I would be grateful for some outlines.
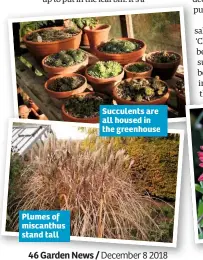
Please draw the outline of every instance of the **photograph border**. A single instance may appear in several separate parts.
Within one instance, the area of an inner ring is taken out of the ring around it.
[[[177,171],[176,196],[175,201],[174,226],[173,229],[173,243],[165,242],[161,242],[139,241],[127,240],[115,239],[99,238],[83,237],[71,236],[71,241],[90,242],[109,243],[118,244],[137,245],[152,246],[167,247],[171,247],[175,248],[177,246],[178,226],[179,213],[180,199],[181,181],[182,171],[183,149],[184,145],[184,130],[176,129],[168,129],[168,133],[175,133],[180,135],[179,146],[178,168]],[[15,122],[43,125],[52,125],[57,124],[62,126],[65,122],[57,121],[41,121],[21,119],[13,119],[13,118],[9,120],[9,123],[7,145],[6,167],[5,171],[4,194],[3,200],[2,223],[1,236],[8,236],[17,237],[19,232],[10,232],[5,230],[6,226],[7,212],[8,186],[9,182],[9,174],[11,151],[12,127]],[[72,126],[92,128],[99,128],[99,124],[87,124],[67,122],[68,125]]]
[[[198,223],[197,211],[196,200],[195,181],[194,163],[193,158],[193,154],[192,137],[191,120],[190,111],[194,109],[203,109],[203,106],[201,105],[190,105],[186,106],[186,112],[187,126],[188,144],[189,161],[190,173],[190,182],[192,193],[192,198],[193,218],[194,224],[193,222],[194,227],[195,241],[196,244],[203,244],[203,239],[199,239],[198,234],[198,227],[197,223]]]
[[[71,14],[63,15],[43,16],[20,18],[13,18],[8,20],[9,41],[10,49],[11,74],[12,80],[13,90],[14,112],[15,117],[19,118],[18,112],[17,91],[16,85],[17,85],[16,79],[15,58],[13,40],[13,34],[12,23],[18,22],[33,21],[47,20],[60,19],[67,18],[65,19],[72,18],[93,17],[114,16],[119,15],[138,14],[158,13],[165,12],[173,12],[177,11],[180,12],[181,37],[182,51],[183,64],[184,70],[185,93],[186,95],[186,105],[190,104],[189,82],[188,73],[187,53],[186,44],[186,37],[185,26],[184,11],[183,7],[173,7],[169,8],[161,8],[138,10],[128,11],[130,10],[122,11],[108,12],[104,12],[96,13],[98,12],[89,13]],[[171,123],[182,122],[186,122],[186,117],[179,117],[177,118],[168,118],[168,122]]]

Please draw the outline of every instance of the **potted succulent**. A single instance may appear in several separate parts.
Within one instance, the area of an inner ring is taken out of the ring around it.
[[[108,60],[113,60],[125,65],[129,63],[139,61],[143,57],[145,53],[146,47],[145,43],[142,41],[131,38],[122,38],[118,39],[112,39],[109,41],[105,43],[101,44],[95,49],[95,53],[98,58],[105,61]]]
[[[126,77],[129,78],[137,77],[142,78],[151,77],[152,72],[153,68],[152,65],[144,62],[135,62],[128,64],[124,66],[124,70],[126,74]]]
[[[74,49],[70,49],[68,50],[64,50],[47,56],[42,60],[42,64],[44,69],[48,74],[50,76],[51,76],[64,73],[71,73],[76,72],[85,68],[88,64],[88,58],[87,54],[83,51],[79,49],[75,50]]]
[[[60,99],[61,98],[66,98],[72,95],[84,92],[84,89],[85,91],[87,85],[87,81],[85,77],[79,74],[73,73],[69,74],[66,74],[60,75],[53,77],[46,81],[44,87],[48,94],[53,97],[56,98]]]
[[[89,123],[98,123],[99,121],[99,113],[100,105],[108,104],[112,104],[112,99],[108,96],[104,94],[100,93],[90,92],[86,92],[74,95],[73,95],[67,98],[66,103],[62,105],[62,117],[64,121],[78,122]]]
[[[111,94],[113,89],[114,85],[120,81],[121,81],[124,76],[124,72],[123,68],[120,64],[120,63],[113,61],[98,61],[96,64],[92,65],[86,69],[85,75],[87,79],[91,84],[95,92],[100,92],[107,94]]]
[[[96,28],[94,27],[98,24],[98,20],[94,17],[89,17],[87,18],[73,18],[72,20],[77,26],[77,27],[81,29],[83,33],[82,34],[81,44],[85,46],[89,46],[90,45],[89,42],[86,32],[84,30],[85,27],[88,26],[91,28]]]
[[[117,104],[138,104],[142,105],[154,104],[158,105],[166,103],[169,97],[169,93],[167,84],[159,79],[159,77],[155,77],[157,78],[131,78],[124,80],[113,88],[113,98],[116,100]]]
[[[147,55],[146,58],[147,63],[149,63],[153,66],[153,70],[152,75],[154,76],[158,75],[161,79],[166,80],[172,78],[175,74],[179,65],[180,65],[181,60],[181,56],[177,53],[172,51],[155,51],[157,52],[152,52]]]
[[[23,37],[23,40],[27,48],[37,59],[41,61],[44,57],[50,54],[58,52],[62,50],[73,49],[78,49],[80,44],[81,40],[82,31],[78,28],[75,26],[76,27],[71,27],[67,28],[63,27],[55,27],[45,28],[37,30],[30,32]]]
[[[108,37],[111,26],[106,24],[98,24],[94,26],[93,27],[89,25],[84,28],[84,31],[87,35],[90,45],[91,51],[92,49],[94,53],[94,49],[99,45],[108,41]]]
[[[176,86],[175,89],[177,97],[178,105],[179,116],[181,116],[185,117],[185,107],[186,103],[185,94],[185,87],[184,78],[181,79],[176,82]]]

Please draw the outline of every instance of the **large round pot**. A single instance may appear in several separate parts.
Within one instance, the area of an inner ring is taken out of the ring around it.
[[[103,24],[99,24],[92,28],[90,26],[86,26],[84,29],[84,31],[87,35],[90,46],[90,48],[94,50],[97,46],[104,42],[108,41],[108,37],[111,26],[109,25]]]
[[[92,77],[92,76],[88,74],[88,69],[95,65],[91,65],[93,66],[88,67],[85,72],[85,77],[87,78],[88,82],[90,82],[95,92],[103,93],[109,95],[113,94],[112,93],[113,88],[115,85],[116,84],[122,80],[124,76],[124,70],[117,76],[109,78],[98,78]]]
[[[91,123],[99,123],[99,115],[98,117],[88,118],[77,118],[67,113],[65,109],[65,104],[63,104],[61,110],[62,108],[62,117],[64,121],[74,122]],[[90,94],[96,94],[102,97],[106,97],[106,95],[102,93],[90,92],[83,92],[85,93],[76,94],[76,96],[84,96]],[[72,98],[70,97],[72,96],[68,97],[68,98]]]
[[[61,99],[66,98],[72,95],[78,94],[84,92],[87,86],[87,81],[85,77],[79,74],[73,73],[69,73],[71,74],[66,74],[55,76],[47,80],[44,85],[45,89],[50,96],[54,98]],[[72,76],[77,76],[82,78],[84,81],[84,82],[81,86],[76,89],[69,91],[59,92],[53,91],[48,88],[49,85],[57,79],[65,77],[74,77]]]
[[[36,32],[53,29],[62,30],[66,28],[64,27],[48,27],[50,28],[45,28],[33,31],[27,34],[23,37],[23,40],[27,48],[36,59],[40,61],[46,56],[51,54],[56,53],[62,50],[73,49],[78,49],[80,45],[82,33],[82,31],[81,31],[76,35],[72,37],[63,40],[59,40],[50,42],[35,42],[29,41],[27,40],[27,36],[34,32]]]
[[[65,67],[56,67],[50,66],[45,63],[46,60],[49,55],[45,57],[44,57],[42,61],[43,70],[47,72],[49,77],[56,76],[54,75],[67,74],[77,72],[82,70],[88,65],[89,59],[87,55],[86,59],[82,62],[71,66]]]
[[[111,60],[116,61],[123,65],[141,60],[141,59],[144,55],[146,50],[146,45],[143,41],[131,38],[118,38],[121,40],[127,40],[132,42],[136,42],[140,44],[141,46],[141,48],[135,51],[127,53],[116,54],[112,53],[103,52],[99,50],[99,47],[102,45],[97,46],[95,50],[95,54],[100,60],[105,61]]]
[[[117,87],[118,87],[120,83],[119,83],[114,87],[113,92],[113,98],[116,102],[117,104],[122,105],[159,105],[166,104],[167,101],[169,97],[169,89],[168,91],[165,95],[161,97],[154,100],[146,101],[139,102],[126,100],[121,98],[117,95]],[[167,87],[168,89],[168,86],[166,82],[162,81]],[[126,81],[130,81],[133,79],[131,78],[127,79],[126,80]],[[134,78],[137,79],[142,79],[140,78]],[[145,79],[151,79],[149,78],[151,77],[147,78]]]
[[[154,67],[150,64],[143,62],[132,62],[134,63],[130,63],[124,66],[124,70],[126,74],[126,78],[135,78],[133,77],[144,78],[151,77],[152,72],[153,68]],[[149,66],[149,70],[144,72],[133,72],[128,70],[128,67],[135,64],[141,64],[139,63]]]
[[[171,54],[175,54],[178,58],[178,60],[174,62],[166,63],[159,63],[153,62],[150,58],[150,56],[155,54],[160,52],[158,51],[154,52],[152,52],[147,55],[146,58],[146,62],[152,65],[153,67],[152,76],[158,76],[163,80],[167,80],[173,77],[175,74],[179,65],[180,65],[181,59],[181,55],[178,54],[178,53],[171,51],[166,51]]]

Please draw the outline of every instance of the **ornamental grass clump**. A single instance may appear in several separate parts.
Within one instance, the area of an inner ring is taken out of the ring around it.
[[[115,77],[121,74],[123,70],[122,65],[121,67],[120,63],[113,61],[99,61],[88,69],[87,72],[89,75],[95,78],[108,78]]]
[[[135,51],[142,48],[141,44],[140,44],[136,42],[132,42],[128,40],[111,39],[111,40],[103,44],[99,47],[99,51],[104,52],[117,54],[122,53],[129,53]]]
[[[8,210],[9,217],[12,224],[10,228],[13,231],[18,231],[18,218],[19,210],[71,210],[71,235],[74,236],[140,240],[148,240],[150,232],[159,234],[159,229],[155,222],[150,215],[151,211],[155,204],[150,198],[139,195],[135,190],[130,170],[133,163],[123,149],[115,152],[110,141],[108,146],[104,147],[101,140],[96,142],[95,150],[81,149],[81,143],[77,141],[57,141],[54,137],[50,137],[44,144],[40,146],[37,152],[33,150],[30,160],[25,167],[21,169],[20,175],[15,179],[15,192],[9,197]]]
[[[52,67],[66,67],[75,65],[80,63],[87,59],[87,56],[84,51],[83,51],[79,49],[75,50],[74,49],[71,49],[67,50],[63,50],[58,53],[52,54],[48,56],[45,60],[45,64]]]
[[[64,77],[58,78],[48,85],[48,89],[52,91],[58,92],[62,92],[69,91],[76,89],[83,85],[85,82],[85,81],[82,77],[78,76],[73,76],[71,77]]]
[[[72,27],[61,29],[63,30],[55,29],[51,29],[53,28],[42,30],[29,34],[26,38],[28,41],[37,42],[51,42],[60,40],[64,40],[68,38],[72,37],[80,33],[80,29],[79,29],[75,26],[76,27]]]
[[[130,80],[123,80],[117,87],[116,92],[117,90],[117,95],[121,98],[130,101],[141,102],[146,101],[150,101],[161,97],[167,93],[168,89],[166,84],[162,81],[160,81],[159,77],[155,77],[154,79],[150,78],[146,79],[139,79],[133,78]]]
[[[100,105],[111,104],[111,99],[107,96],[102,96],[98,94],[94,93],[94,94],[81,95],[74,95],[69,98],[66,102],[65,107],[66,112],[72,116],[78,118],[89,118],[98,117],[99,115],[99,113]]]
[[[149,58],[152,62],[157,63],[170,63],[175,62],[179,60],[179,56],[174,53],[171,53],[166,51],[162,51],[160,52],[156,52],[151,54]]]

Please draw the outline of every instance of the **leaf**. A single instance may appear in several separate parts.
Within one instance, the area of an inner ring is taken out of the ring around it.
[[[202,233],[200,234],[199,235],[199,239],[203,239],[203,233]]]
[[[203,217],[203,202],[200,198],[198,206],[198,217],[199,219],[202,215]],[[202,227],[203,223],[203,220],[198,224]]]
[[[201,193],[202,195],[203,193],[203,186],[202,188],[199,184],[195,184],[195,190]]]

